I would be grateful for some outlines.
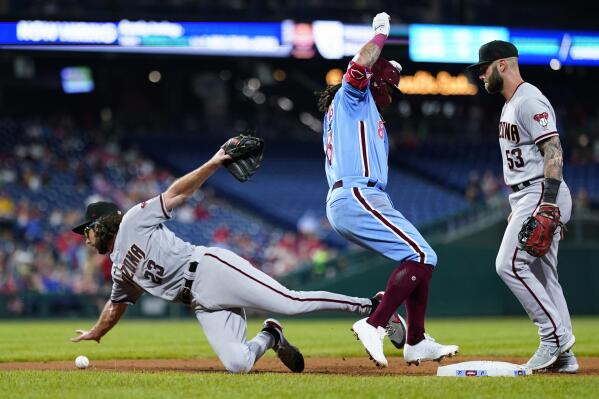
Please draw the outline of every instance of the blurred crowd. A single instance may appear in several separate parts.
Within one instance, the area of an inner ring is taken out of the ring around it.
[[[106,294],[110,289],[110,260],[85,246],[82,237],[71,232],[71,228],[82,219],[85,204],[99,200],[111,200],[124,210],[163,191],[175,178],[169,171],[157,166],[134,148],[124,149],[100,130],[83,129],[66,116],[52,121],[31,121],[19,123],[6,119],[0,120],[0,139],[4,143],[0,149],[0,295],[9,295],[9,312],[17,314],[23,310],[19,295],[32,292],[45,293]],[[318,230],[312,226],[303,227],[298,231],[288,231],[271,225],[236,208],[207,188],[200,191],[191,202],[176,210],[172,228],[183,232],[193,244],[226,247],[238,253],[272,276],[282,275],[307,262],[328,257],[331,251],[317,236]],[[239,232],[238,225],[252,225],[252,230]],[[234,215],[229,218],[222,218],[223,213]]]

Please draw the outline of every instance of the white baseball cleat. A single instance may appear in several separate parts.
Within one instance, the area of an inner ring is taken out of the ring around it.
[[[279,358],[285,366],[289,368],[292,372],[301,373],[304,369],[304,358],[298,348],[290,344],[286,339],[283,333],[283,327],[277,320],[270,318],[264,321],[262,330],[267,332],[275,337],[275,342],[277,342],[273,348]]]
[[[414,364],[417,365],[424,361],[436,361],[440,362],[444,357],[451,357],[458,353],[459,347],[455,345],[443,345],[438,343],[429,335],[425,333],[425,339],[413,346],[406,343],[404,347],[404,359],[408,365]]]
[[[388,362],[384,355],[383,346],[383,341],[386,334],[385,328],[381,327],[375,327],[367,323],[367,317],[354,323],[351,330],[359,341],[360,340],[366,351],[377,367],[383,368],[388,366]]]

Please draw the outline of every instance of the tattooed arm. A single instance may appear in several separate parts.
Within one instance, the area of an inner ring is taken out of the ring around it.
[[[559,136],[554,136],[540,143],[539,146],[544,155],[544,177],[559,180],[561,181],[563,177],[563,154]]]
[[[563,154],[559,136],[556,135],[545,140],[538,145],[544,156],[544,166],[545,188],[543,196],[543,202],[554,204],[556,203],[559,187],[563,178]]]
[[[353,58],[353,61],[358,64],[367,68],[371,68],[378,59],[381,53],[382,49],[378,44],[373,41],[370,41],[364,45]]]

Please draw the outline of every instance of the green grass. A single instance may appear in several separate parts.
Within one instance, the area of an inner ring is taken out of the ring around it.
[[[551,377],[551,385],[545,377],[470,379],[449,378],[388,376],[380,377],[347,377],[339,375],[250,374],[246,375],[230,375],[222,373],[199,374],[181,373],[126,373],[100,372],[96,373],[19,371],[0,373],[0,387],[13,398],[40,398],[57,397],[61,399],[74,398],[186,398],[237,398],[241,399],[258,398],[354,398],[358,399],[379,398],[504,398],[508,397],[527,398],[585,398],[593,396],[592,392],[599,392],[599,379],[591,377],[569,377],[561,376]]]
[[[419,397],[451,399],[461,397],[491,398],[500,397],[592,397],[599,389],[599,376],[538,376],[510,379],[499,378],[467,379],[403,376],[360,376],[260,373],[245,375],[231,375],[224,373],[181,373],[171,372],[149,373],[92,371],[80,372],[74,371],[0,371],[0,398],[57,397],[64,399],[83,397],[165,398],[170,397],[257,398],[269,396],[277,398],[318,398],[349,397],[358,399],[391,397],[396,398]],[[94,342],[70,343],[69,338],[75,335],[74,329],[92,327],[94,320],[68,321],[0,321],[0,362],[19,361],[72,360],[79,354],[86,354],[91,360],[112,359],[199,358],[214,357],[196,320],[136,321],[124,319],[98,344]],[[459,344],[463,355],[481,356],[529,356],[538,344],[535,327],[525,318],[471,318],[467,319],[431,319],[427,325],[427,331],[440,341]],[[342,357],[363,356],[363,351],[349,331],[352,321],[348,319],[325,320],[282,319],[289,340],[301,347],[306,357],[327,356]],[[599,356],[599,318],[574,318],[574,330],[577,337],[576,354],[580,356]],[[251,320],[248,327],[248,337],[260,330],[261,321]],[[400,353],[388,343],[386,353]]]

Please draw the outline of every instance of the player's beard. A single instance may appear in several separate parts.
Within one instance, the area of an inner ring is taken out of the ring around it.
[[[99,254],[103,255],[109,252],[109,247],[110,241],[102,240],[98,240],[96,243],[96,249],[97,249]]]
[[[485,88],[489,94],[493,94],[500,93],[503,89],[504,82],[502,77],[499,73],[497,66],[492,66],[492,72],[487,81]]]

